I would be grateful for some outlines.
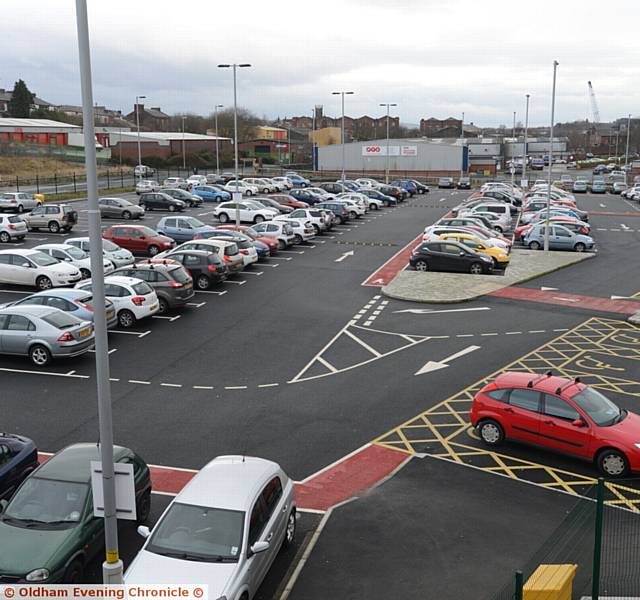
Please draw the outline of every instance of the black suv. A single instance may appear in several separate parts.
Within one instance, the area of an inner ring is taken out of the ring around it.
[[[158,193],[163,193],[175,199],[180,200],[186,203],[190,207],[196,207],[202,205],[203,201],[202,198],[187,191],[182,189],[176,188],[162,188]]]
[[[139,205],[148,210],[156,209],[165,210],[172,212],[181,211],[185,209],[186,205],[184,201],[176,199],[162,192],[147,192],[140,195]]]
[[[172,309],[183,306],[194,296],[193,280],[184,267],[170,260],[156,259],[150,259],[149,261],[141,262],[117,269],[111,275],[127,276],[141,279],[151,286],[157,295],[159,303],[159,311],[162,315]]]
[[[190,273],[193,279],[195,287],[199,290],[208,290],[213,284],[226,280],[229,275],[229,270],[223,259],[218,254],[202,250],[176,250],[166,257],[181,264]]]

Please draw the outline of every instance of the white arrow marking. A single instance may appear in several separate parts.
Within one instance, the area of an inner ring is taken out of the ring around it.
[[[561,297],[552,297],[555,299],[562,301],[575,303],[581,301],[578,299],[569,298]]]
[[[604,204],[600,203],[600,207],[602,208],[606,208],[606,205]]]
[[[542,286],[540,289],[542,290],[540,291],[557,291],[558,289],[559,288],[551,287],[546,287]]]
[[[384,284],[385,282],[385,280],[381,278],[374,280],[370,283],[377,284]],[[23,293],[27,293],[29,292],[25,292]]]
[[[620,225],[623,230],[629,230],[629,227],[624,224],[622,224]]]
[[[445,358],[441,361],[429,361],[414,374],[415,376],[438,370],[449,367],[449,362],[482,348],[479,346],[472,345],[450,356]]]
[[[423,309],[408,309],[396,311],[392,311],[395,313],[403,313],[424,314],[447,313],[462,312],[477,311],[481,311],[490,310],[490,307],[473,307],[475,308],[452,309],[441,310]]]
[[[353,250],[350,251],[346,252],[339,258],[334,260],[336,261],[333,262],[340,262],[344,261],[347,257],[355,255]]]

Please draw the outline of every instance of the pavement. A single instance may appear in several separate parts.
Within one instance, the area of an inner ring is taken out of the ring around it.
[[[391,298],[415,302],[442,304],[464,302],[476,299],[506,287],[516,285],[595,257],[594,253],[559,252],[555,251],[547,254],[543,252],[525,249],[513,249],[511,253],[511,261],[505,272],[499,275],[474,275],[462,273],[420,272],[408,269],[400,271],[390,282],[382,288],[382,293]]]

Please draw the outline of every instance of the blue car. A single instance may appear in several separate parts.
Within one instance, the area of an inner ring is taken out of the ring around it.
[[[200,197],[205,201],[222,202],[231,200],[231,194],[214,186],[204,185],[200,186],[197,186],[192,189],[192,194]]]
[[[286,176],[291,180],[295,188],[302,188],[310,186],[310,180],[302,177],[296,174],[287,174]]]
[[[409,180],[404,180],[398,179],[390,182],[390,184],[401,188],[407,191],[411,196],[415,194],[418,190],[417,186],[413,182]]]
[[[59,288],[41,291],[33,294],[14,302],[0,305],[0,309],[10,306],[33,305],[44,305],[59,309],[73,315],[81,320],[94,322],[94,310],[92,304],[93,298],[92,293],[86,290]],[[117,325],[117,317],[115,309],[112,302],[107,299],[105,305],[107,320],[107,328]]]
[[[0,433],[0,500],[8,500],[24,479],[39,466],[37,449],[33,441],[27,437],[6,433]]]
[[[299,201],[306,202],[309,206],[314,205],[327,199],[318,194],[302,189],[293,189],[288,192],[290,196]]]
[[[388,207],[391,206],[397,206],[398,200],[391,196],[385,194],[377,190],[373,189],[367,189],[365,188],[360,191],[361,194],[365,195],[370,198],[382,201],[384,206]]]
[[[603,181],[593,181],[593,182],[591,186],[591,192],[594,193],[606,193],[607,191],[607,186],[605,182]]]
[[[337,180],[336,183],[339,183],[346,187],[349,190],[353,192],[360,192],[361,190],[361,186],[356,183],[355,181],[347,180]]]
[[[198,234],[200,235],[215,230],[213,226],[207,225],[194,217],[184,216],[168,216],[161,219],[156,227],[156,231],[161,234],[170,237],[178,243],[192,240]]]

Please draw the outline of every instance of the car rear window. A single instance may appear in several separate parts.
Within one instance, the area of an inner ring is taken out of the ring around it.
[[[9,215],[8,220],[10,223],[19,223],[23,222],[21,218],[17,216],[10,216]]]
[[[62,312],[52,312],[42,316],[41,319],[47,323],[59,329],[67,329],[78,325],[81,321],[72,315]]]
[[[180,283],[187,283],[191,278],[187,272],[182,266],[179,266],[174,269],[167,272],[171,278]]]
[[[138,294],[145,295],[152,293],[152,288],[145,282],[141,281],[141,282],[136,283],[132,286],[134,291]]]
[[[229,256],[233,256],[238,254],[239,252],[238,246],[234,243],[233,244],[229,244],[225,249],[225,255]]]

